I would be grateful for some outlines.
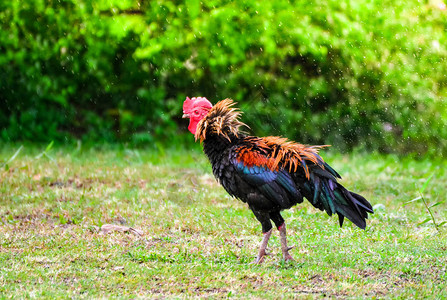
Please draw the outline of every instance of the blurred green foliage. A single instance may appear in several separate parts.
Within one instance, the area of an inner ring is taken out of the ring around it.
[[[406,1],[265,1],[131,0],[90,1],[86,0],[45,0],[23,1],[13,0],[0,3],[0,139],[4,141],[61,141],[79,139],[90,141],[125,142],[136,145],[160,143],[182,143],[193,138],[186,135],[186,124],[181,118],[182,103],[186,96],[206,96],[213,102],[229,97],[237,100],[245,113],[243,119],[257,135],[283,135],[300,142],[331,144],[345,151],[358,146],[371,150],[401,153],[447,154],[447,62],[447,12],[436,2],[410,0]]]

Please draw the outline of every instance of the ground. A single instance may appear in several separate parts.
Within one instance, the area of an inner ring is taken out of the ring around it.
[[[180,297],[197,296],[252,298],[326,297],[429,298],[447,298],[447,250],[446,227],[442,226],[437,230],[423,202],[419,200],[405,204],[421,195],[418,191],[430,175],[434,174],[422,195],[429,205],[445,200],[447,175],[444,161],[416,160],[391,156],[356,154],[342,156],[331,153],[322,156],[343,176],[342,184],[370,200],[377,212],[368,220],[366,231],[355,228],[347,219],[343,228],[339,228],[337,219],[315,209],[307,202],[283,213],[287,223],[290,244],[297,246],[290,252],[297,261],[290,263],[282,262],[278,232],[274,232],[268,248],[272,253],[262,265],[249,264],[254,260],[261,237],[261,227],[244,203],[232,198],[215,182],[205,157],[197,151],[168,151],[112,149],[52,149],[25,147],[14,157],[18,146],[7,146],[0,151],[0,297],[74,297],[78,298],[119,297]],[[435,221],[440,224],[447,219],[446,202],[431,208]],[[120,225],[119,230],[104,231],[108,224]]]

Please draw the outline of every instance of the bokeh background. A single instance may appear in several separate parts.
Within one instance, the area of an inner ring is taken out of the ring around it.
[[[77,0],[39,0],[27,1],[12,0],[0,2],[0,142],[5,143],[26,142],[47,143],[53,140],[57,143],[125,143],[135,147],[185,145],[193,142],[182,119],[182,103],[186,96],[205,96],[213,102],[229,97],[237,101],[244,112],[243,119],[256,135],[282,135],[304,143],[331,144],[339,150],[362,149],[389,153],[440,156],[447,154],[447,10],[443,1],[339,1],[279,1],[117,0],[99,1]]]

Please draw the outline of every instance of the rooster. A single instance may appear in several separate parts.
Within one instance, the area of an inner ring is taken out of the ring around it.
[[[280,212],[302,202],[304,197],[315,207],[326,212],[330,216],[334,214],[338,215],[340,227],[342,226],[345,217],[361,229],[365,229],[368,213],[374,213],[371,204],[361,195],[349,191],[336,181],[341,176],[318,155],[318,150],[327,146],[307,146],[276,136],[262,137],[251,136],[239,130],[245,124],[240,121],[241,112],[232,106],[236,103],[229,99],[222,100],[213,106],[206,98],[201,97],[185,99],[183,106],[183,117],[190,119],[188,129],[203,145],[203,150],[212,165],[213,173],[217,180],[230,195],[239,199],[246,203],[262,226],[263,236],[255,262],[260,263],[264,260],[267,245],[273,229],[271,220],[279,230],[282,253],[285,261],[294,260],[288,251],[293,247],[287,247],[286,227],[285,222]]]

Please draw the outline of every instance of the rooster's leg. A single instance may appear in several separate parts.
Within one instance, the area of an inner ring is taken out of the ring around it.
[[[292,261],[294,260],[292,256],[290,255],[288,251],[294,247],[289,247],[287,246],[286,227],[285,222],[280,213],[280,211],[275,211],[277,212],[272,212],[270,213],[270,217],[273,221],[277,227],[278,231],[279,229],[280,235],[281,247],[283,255],[283,259],[286,261]]]
[[[283,259],[286,261],[294,261],[293,257],[289,254],[289,250],[293,248],[294,247],[287,247],[286,226],[284,222],[282,225],[278,227],[280,234],[281,247],[283,255]]]
[[[270,231],[265,232],[261,243],[259,249],[257,257],[253,263],[255,264],[259,264],[263,262],[265,254],[266,255],[267,255],[266,250],[267,245],[273,229],[268,230]]]
[[[264,234],[262,241],[260,245],[257,257],[253,263],[255,264],[259,264],[263,262],[265,255],[267,255],[266,250],[267,245],[269,240],[272,233],[272,227],[270,219],[269,214],[264,212],[255,210],[256,209],[251,208],[255,216],[261,224],[262,226],[262,231]]]

